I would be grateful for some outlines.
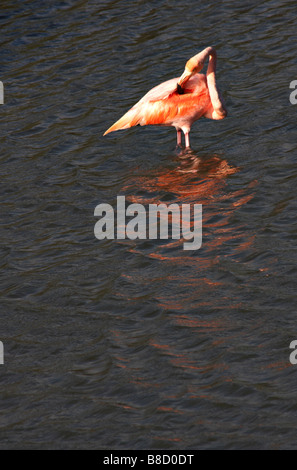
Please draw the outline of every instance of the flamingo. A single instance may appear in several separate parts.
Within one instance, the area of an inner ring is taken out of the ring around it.
[[[144,96],[126,113],[105,132],[104,135],[117,130],[129,128],[138,125],[153,125],[172,126],[176,128],[177,136],[177,146],[181,148],[182,142],[182,131],[184,134],[186,148],[190,148],[190,142],[189,135],[192,124],[201,117],[217,120],[225,119],[227,112],[216,83],[216,61],[217,55],[214,47],[208,47],[191,58],[186,63],[184,73],[179,77],[168,80],[153,88]],[[207,57],[209,60],[206,75],[198,73],[203,69]]]

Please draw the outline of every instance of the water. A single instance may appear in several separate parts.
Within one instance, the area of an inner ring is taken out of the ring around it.
[[[5,364],[1,366],[1,448],[8,449],[295,449],[297,368],[289,362],[290,342],[297,339],[296,316],[297,231],[296,108],[289,102],[289,83],[296,78],[296,3],[291,1],[240,2],[116,1],[30,1],[1,3],[1,77],[5,90],[5,103],[1,108],[1,229],[1,322],[0,337],[5,349]],[[191,128],[191,152],[181,154],[175,151],[175,130],[168,128],[136,128],[102,137],[103,132],[152,87],[182,73],[186,59],[212,44],[218,52],[218,82],[230,115],[222,121],[201,120]],[[126,195],[127,202],[203,204],[203,244],[199,251],[183,251],[181,242],[174,240],[97,240],[94,236],[94,207],[103,202],[115,206],[117,195]]]

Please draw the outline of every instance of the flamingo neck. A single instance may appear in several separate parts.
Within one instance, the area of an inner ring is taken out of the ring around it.
[[[215,49],[211,47],[208,48],[208,53],[209,61],[207,71],[207,76],[211,74],[214,74],[214,76],[216,71],[216,67],[217,55]]]

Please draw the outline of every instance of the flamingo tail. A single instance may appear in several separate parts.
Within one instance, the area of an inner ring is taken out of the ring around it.
[[[123,129],[126,129],[135,126],[139,124],[141,119],[137,110],[132,108],[126,113],[116,122],[109,128],[106,131],[103,135],[105,135],[111,132]]]

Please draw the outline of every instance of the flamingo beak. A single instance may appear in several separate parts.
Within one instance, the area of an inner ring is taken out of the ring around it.
[[[178,83],[182,88],[183,86],[189,79],[193,74],[193,73],[185,69],[185,70],[181,76],[178,82]]]

